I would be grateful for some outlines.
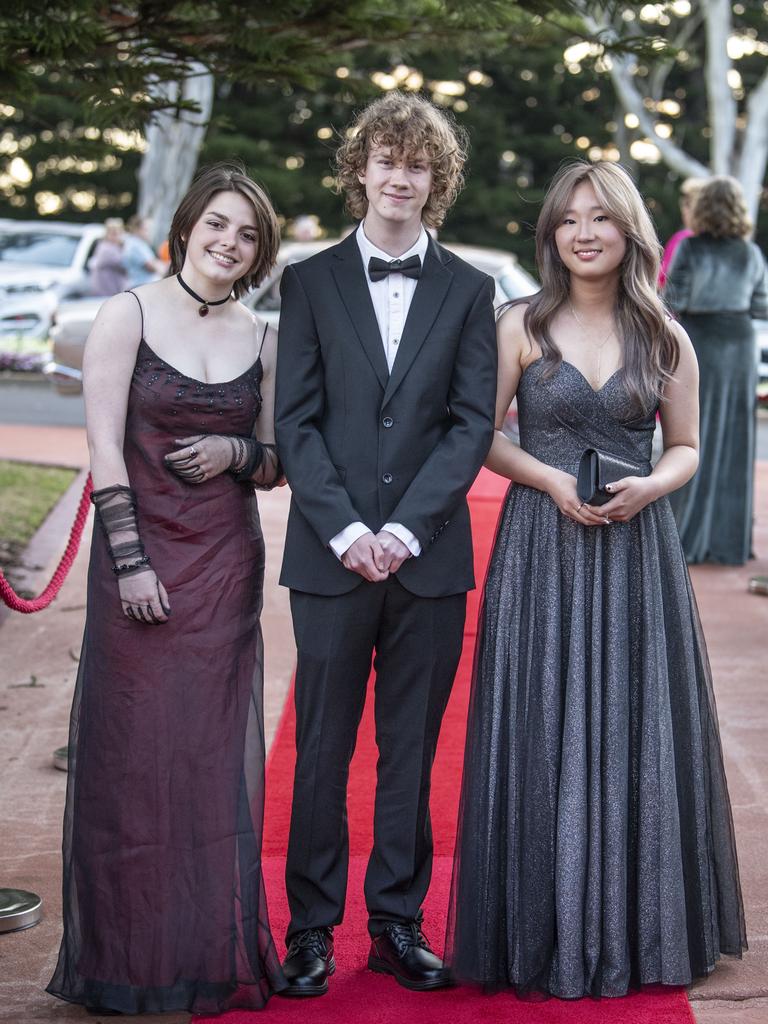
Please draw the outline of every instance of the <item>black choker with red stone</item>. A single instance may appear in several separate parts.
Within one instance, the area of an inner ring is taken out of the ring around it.
[[[204,317],[208,315],[209,311],[209,307],[221,305],[229,301],[231,295],[227,295],[224,299],[208,301],[203,298],[194,291],[182,278],[181,273],[176,274],[179,283],[186,292],[194,299],[201,304],[198,313],[200,317]]]

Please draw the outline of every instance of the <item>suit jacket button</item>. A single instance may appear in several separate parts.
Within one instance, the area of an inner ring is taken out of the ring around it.
[[[382,475],[382,480],[384,484],[391,484],[393,480],[393,474],[387,472]]]
[[[392,427],[395,421],[389,416],[385,416],[382,420],[382,425],[387,429]]]

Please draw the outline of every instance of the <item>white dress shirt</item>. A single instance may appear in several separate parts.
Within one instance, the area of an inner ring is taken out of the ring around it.
[[[390,273],[378,281],[371,281],[368,275],[368,264],[371,256],[390,262],[394,257],[375,246],[365,234],[363,220],[356,231],[356,240],[360,251],[369,291],[378,325],[388,367],[391,372],[398,350],[410,306],[418,281],[397,272]],[[330,547],[340,559],[353,543],[371,529],[361,522],[353,522],[330,540]],[[421,544],[409,529],[398,523],[387,523],[381,528],[395,536],[406,545],[413,556],[417,557],[421,552]],[[423,266],[427,251],[429,239],[423,225],[415,243],[399,257],[402,261],[414,255],[418,255]]]

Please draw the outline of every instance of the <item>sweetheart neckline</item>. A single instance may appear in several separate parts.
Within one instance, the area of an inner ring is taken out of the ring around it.
[[[599,395],[617,376],[621,371],[623,367],[618,367],[603,383],[599,388],[594,388],[585,375],[576,365],[562,357],[560,365],[566,365],[572,368],[578,375],[584,383],[594,395]],[[523,371],[523,375],[533,366],[543,361],[544,357],[540,356],[527,365]]]

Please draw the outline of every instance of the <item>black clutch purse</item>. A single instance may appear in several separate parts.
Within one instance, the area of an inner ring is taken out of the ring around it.
[[[605,491],[605,485],[609,484],[628,476],[648,476],[648,470],[642,466],[619,457],[593,448],[589,448],[584,451],[579,463],[577,478],[577,495],[582,502],[595,506],[600,506],[610,501],[613,495]]]

